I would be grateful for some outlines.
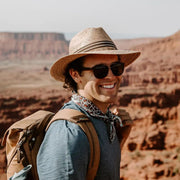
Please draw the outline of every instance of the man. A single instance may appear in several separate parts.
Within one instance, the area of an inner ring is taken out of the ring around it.
[[[69,55],[61,58],[51,67],[51,74],[56,80],[64,82],[64,87],[74,90],[71,101],[64,105],[63,108],[74,109],[81,111],[91,120],[96,130],[98,136],[100,147],[100,161],[98,170],[95,179],[98,180],[117,180],[120,176],[120,167],[121,149],[130,132],[132,121],[126,112],[121,110],[114,112],[119,115],[120,115],[121,119],[110,112],[109,107],[112,104],[116,102],[122,76],[125,67],[132,63],[140,54],[141,52],[124,50],[118,50],[113,42],[102,28],[89,28],[77,34],[71,41],[69,48]],[[38,154],[37,159],[37,167],[40,180],[48,179],[51,180],[59,179],[66,180],[85,180],[90,157],[90,148],[88,140],[85,134],[78,125],[65,120],[63,121],[56,121],[52,123],[47,132]],[[118,127],[122,138],[118,140],[114,126],[115,119],[119,121],[121,127]]]

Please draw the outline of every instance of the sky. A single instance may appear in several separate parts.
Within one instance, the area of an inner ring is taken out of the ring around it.
[[[88,27],[103,27],[108,33],[116,35],[122,35],[132,37],[162,37],[171,35],[180,30],[180,0],[0,0],[0,32],[60,32],[69,34],[78,32]]]

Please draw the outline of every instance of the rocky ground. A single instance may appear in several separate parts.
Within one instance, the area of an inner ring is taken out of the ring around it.
[[[148,87],[141,88],[141,91],[134,87],[129,88],[122,87],[119,93],[118,104],[119,108],[127,109],[134,121],[134,126],[122,152],[121,171],[121,180],[126,180],[167,179],[180,179],[180,105],[179,101],[180,97],[180,86],[176,85],[172,91],[167,93],[159,91],[155,93],[148,92]],[[6,129],[14,122],[40,109],[44,109],[56,112],[65,102],[69,100],[70,94],[61,90],[51,90],[43,91],[43,89],[39,89],[35,94],[33,89],[30,93],[25,95],[25,92],[18,96],[5,96],[0,98],[0,106],[1,110],[0,115],[0,124],[1,128],[0,135],[1,138]],[[4,175],[6,167],[5,152],[4,147],[0,147],[0,158],[0,179],[5,179],[3,173]]]
[[[122,153],[121,170],[121,180],[133,180],[160,179],[179,179],[180,177],[180,113],[180,90],[179,88],[170,93],[164,93],[160,92],[151,95],[147,94],[143,94],[143,97],[132,97],[130,103],[126,106],[120,107],[126,109],[131,115],[135,123],[124,149]],[[120,98],[120,103],[125,98],[131,96],[130,94]]]

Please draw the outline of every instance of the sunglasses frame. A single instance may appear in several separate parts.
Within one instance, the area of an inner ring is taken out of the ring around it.
[[[120,62],[121,61],[117,61],[117,62],[110,63],[112,64],[109,66],[105,64],[98,64],[90,68],[91,67],[82,67],[82,69],[80,70],[85,71],[92,70],[94,75],[97,79],[102,79],[106,77],[108,74],[110,68],[114,76],[119,76],[123,74],[124,70],[124,63]],[[118,74],[116,74],[115,70],[112,68],[115,68],[115,65],[117,68],[117,65],[122,66],[122,73]],[[98,70],[98,67],[100,71],[101,70],[104,68],[104,71],[106,72],[102,73],[99,72],[99,76],[97,71],[96,73],[96,70]]]

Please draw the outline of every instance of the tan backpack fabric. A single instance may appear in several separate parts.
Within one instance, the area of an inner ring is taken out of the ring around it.
[[[6,144],[7,168],[7,179],[8,179],[16,173],[23,169],[25,167],[30,164],[32,165],[31,171],[28,176],[28,180],[29,179],[39,180],[37,171],[36,158],[39,148],[44,138],[45,133],[49,127],[51,123],[57,120],[67,120],[77,124],[80,126],[87,136],[90,146],[90,160],[86,180],[93,180],[95,177],[98,169],[100,158],[100,147],[98,137],[95,129],[92,123],[87,116],[80,112],[76,110],[70,109],[63,109],[54,115],[54,113],[47,111],[42,110],[38,111],[31,115],[13,124],[5,133],[3,138],[2,145],[5,146]]]

